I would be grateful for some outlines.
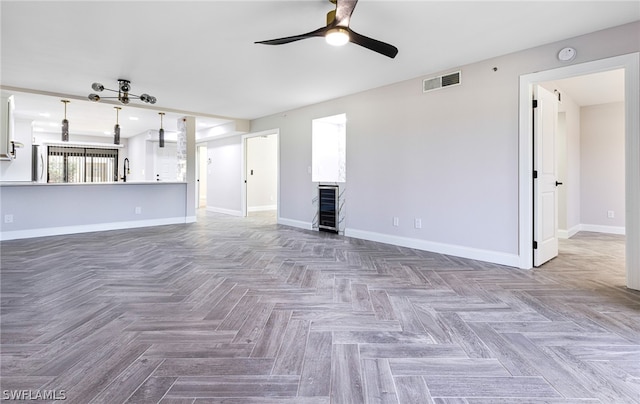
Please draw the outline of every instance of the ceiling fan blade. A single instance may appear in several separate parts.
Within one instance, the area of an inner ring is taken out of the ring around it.
[[[333,23],[337,26],[346,27],[349,25],[351,16],[357,4],[358,0],[337,0],[336,7],[335,22]]]
[[[304,34],[268,40],[253,42],[257,44],[276,45],[287,44],[293,42],[313,37],[319,37],[324,36],[330,31],[340,28],[348,31],[350,35],[349,41],[390,58],[395,58],[399,50],[395,46],[358,34],[349,28],[350,19],[359,0],[335,0],[336,7],[335,11],[330,12],[327,16],[328,21],[327,26],[318,29]]]
[[[376,40],[357,33],[350,29],[349,28],[350,38],[350,42],[354,43],[376,52],[391,58],[393,58],[398,54],[398,49],[394,46],[387,43]]]
[[[329,27],[323,27],[313,31],[299,35],[281,38],[255,42],[256,44],[279,45],[285,44],[305,39],[313,37],[324,36]]]

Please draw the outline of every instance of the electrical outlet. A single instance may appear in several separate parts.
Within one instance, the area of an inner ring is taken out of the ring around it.
[[[141,207],[135,207],[135,214],[141,214],[142,210]]]
[[[14,218],[13,214],[5,214],[4,217],[4,223],[12,223],[14,222]]]
[[[397,217],[393,217],[393,226],[398,227],[399,225],[399,218]]]
[[[415,218],[414,223],[414,227],[417,229],[421,229],[422,227],[422,223],[420,218]]]
[[[615,212],[613,210],[609,210],[608,212],[607,210],[607,217],[610,218],[615,218]]]

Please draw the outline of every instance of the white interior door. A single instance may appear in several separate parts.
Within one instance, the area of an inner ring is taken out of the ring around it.
[[[534,252],[534,266],[539,266],[558,255],[558,195],[557,188],[559,184],[557,176],[557,156],[556,133],[558,110],[558,102],[556,96],[540,86],[535,86],[534,95],[538,105],[533,108],[534,170]]]

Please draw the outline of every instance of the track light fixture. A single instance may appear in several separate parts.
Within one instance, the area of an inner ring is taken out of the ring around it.
[[[159,132],[159,146],[160,148],[164,148],[165,146],[165,139],[163,125],[163,116],[166,114],[163,112],[159,112],[160,118],[160,123],[161,121]]]
[[[114,127],[114,144],[119,145],[120,143],[120,134],[119,115],[119,111],[123,108],[119,107],[114,107],[115,110],[116,108],[116,123]]]
[[[143,102],[153,104],[157,101],[156,97],[146,94],[141,94],[140,96],[129,93],[131,89],[131,85],[129,80],[122,79],[118,79],[118,90],[116,90],[105,88],[103,84],[95,82],[92,85],[92,89],[97,92],[101,92],[105,90],[118,93],[118,95],[113,97],[102,97],[94,93],[93,93],[88,96],[89,100],[96,102],[100,101],[103,98],[105,99],[110,98],[116,98],[123,104],[128,104],[131,99],[138,99]]]
[[[69,122],[67,119],[66,115],[67,109],[67,105],[70,101],[68,100],[64,100],[64,99],[60,101],[64,103],[64,119],[62,120],[61,131],[61,140],[65,142],[70,140],[69,139]]]

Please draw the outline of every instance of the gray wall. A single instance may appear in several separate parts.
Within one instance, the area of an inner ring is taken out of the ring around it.
[[[559,179],[564,185],[558,188],[559,206],[559,236],[565,238],[571,237],[580,230],[581,220],[581,174],[580,145],[580,108],[567,92],[562,92],[562,101],[559,106],[558,133],[558,143],[559,156],[558,161]]]
[[[598,226],[611,227],[624,228],[625,224],[625,136],[624,103],[612,103],[606,104],[582,107],[580,116],[581,134],[581,175],[583,179],[581,190],[581,222],[587,229],[598,230]],[[610,219],[606,213],[614,210],[615,217]]]
[[[280,217],[310,223],[314,213],[308,208],[312,185],[308,169],[311,153],[310,121],[315,118],[343,113],[347,113],[347,165],[349,192],[346,204],[346,227],[364,232],[423,240],[456,246],[515,254],[517,250],[518,121],[517,76],[507,61],[499,61],[497,73],[492,70],[495,61],[462,67],[462,85],[422,94],[422,77],[287,113],[286,119],[279,115],[254,121],[252,130],[265,130],[271,127],[281,128],[281,192]],[[422,229],[413,229],[414,218],[422,219]],[[393,216],[400,217],[400,226],[392,227]]]
[[[557,165],[557,175],[559,181],[563,182],[563,186],[557,188],[558,202],[558,228],[561,232],[567,229],[567,183],[565,179],[567,176],[567,144],[566,121],[566,113],[559,111],[557,120],[556,137]]]
[[[567,176],[563,179],[566,185],[564,188],[566,193],[566,229],[570,235],[573,231],[578,229],[581,222],[581,186],[582,182],[581,173],[581,159],[580,148],[581,137],[580,114],[580,108],[571,98],[569,94],[563,94],[563,106],[566,116],[566,123],[567,151],[566,158]]]
[[[559,122],[559,177],[564,185],[559,188],[559,227],[561,236],[570,237],[581,230],[617,233],[624,233],[625,221],[625,169],[624,165],[625,147],[624,102],[579,107],[571,98],[569,93],[563,92]],[[609,218],[607,214],[610,210],[614,212],[614,218]]]
[[[579,56],[571,63],[580,63],[638,51],[640,47],[637,41],[640,23],[634,23],[461,67],[455,67],[443,72],[426,72],[425,76],[384,87],[252,121],[252,131],[257,132],[276,128],[280,129],[280,216],[284,222],[310,223],[314,215],[308,200],[313,187],[308,169],[311,164],[311,119],[342,113],[347,113],[347,171],[349,175],[349,193],[346,205],[346,226],[353,233],[393,241],[412,239],[427,247],[455,246],[458,252],[489,252],[497,262],[503,254],[518,255],[518,83],[521,75],[567,65],[557,60],[557,51],[565,46],[575,46]],[[422,78],[462,69],[462,85],[424,94],[421,90]],[[422,218],[422,229],[418,230],[412,227],[414,218]],[[392,216],[400,216],[400,227],[392,227]]]

